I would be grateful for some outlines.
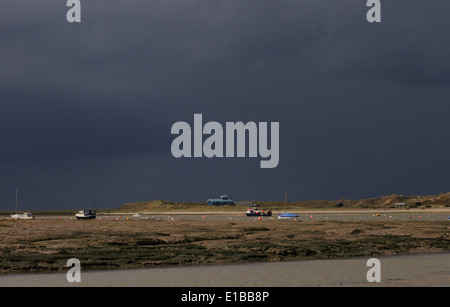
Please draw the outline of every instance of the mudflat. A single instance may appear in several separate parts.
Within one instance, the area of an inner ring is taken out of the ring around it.
[[[239,220],[213,219],[152,219],[98,218],[94,220],[54,219],[19,220],[0,220],[0,273],[67,271],[66,262],[71,258],[79,258],[83,269],[120,269],[188,265],[255,262],[267,262],[308,259],[327,259],[450,251],[450,221],[439,221],[415,220],[350,220],[346,221],[324,220],[281,221],[270,219],[257,220],[253,218],[243,218]]]

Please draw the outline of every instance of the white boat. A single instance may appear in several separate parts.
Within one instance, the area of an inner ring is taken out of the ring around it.
[[[94,210],[82,210],[75,214],[75,215],[77,219],[95,219],[96,217],[96,211]]]
[[[132,216],[135,217],[143,217],[142,213],[138,213],[140,212],[136,213]]]
[[[16,203],[15,201],[16,209],[16,213],[10,215],[11,219],[20,219],[29,220],[34,219],[34,215],[31,213],[17,213],[18,203],[18,192],[16,188]]]
[[[34,219],[34,217],[33,213],[22,213],[24,214],[20,214],[19,219],[23,219],[28,220]]]

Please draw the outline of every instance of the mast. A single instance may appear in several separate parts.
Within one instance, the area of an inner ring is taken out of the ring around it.
[[[287,209],[286,208],[286,202],[287,194],[285,191],[285,213]]]
[[[15,203],[16,209],[16,213],[17,215],[18,207],[18,191],[16,188],[16,198]]]

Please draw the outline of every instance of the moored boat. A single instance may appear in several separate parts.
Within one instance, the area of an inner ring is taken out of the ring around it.
[[[299,217],[299,215],[286,212],[283,212],[285,213],[279,215],[278,218],[279,219],[294,219]]]
[[[77,219],[95,219],[96,217],[96,211],[94,210],[82,210],[75,214],[75,215]]]
[[[21,213],[17,213],[15,214],[11,214],[10,217],[12,219],[20,219],[29,220],[34,219],[34,217],[33,213],[27,213],[19,214]]]
[[[272,212],[271,210],[267,210],[261,209],[260,210],[259,205],[255,204],[254,203],[253,208],[247,208],[246,212],[246,216],[272,216]]]
[[[20,219],[29,220],[34,219],[34,215],[31,213],[25,212],[27,213],[17,213],[18,207],[18,191],[16,188],[16,199],[15,203],[16,209],[16,213],[14,214],[10,214],[10,218],[13,219]]]
[[[28,220],[34,219],[34,217],[33,213],[30,213],[26,212],[28,213],[19,214],[19,219],[23,219]]]
[[[278,218],[279,219],[295,219],[299,217],[299,215],[286,212],[286,207],[287,209],[286,204],[286,191],[285,193],[285,211],[284,213],[279,215]]]

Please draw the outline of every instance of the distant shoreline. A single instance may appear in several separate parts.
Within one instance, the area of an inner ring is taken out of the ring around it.
[[[341,210],[337,209],[333,210],[325,209],[312,209],[310,210],[306,209],[288,210],[289,212],[302,214],[315,213],[339,214],[343,214],[374,213],[386,212],[395,213],[405,213],[432,212],[441,213],[450,212],[450,207],[444,208],[433,208],[411,209],[397,209],[391,208],[369,209],[351,209]],[[138,212],[144,215],[198,215],[217,214],[221,215],[240,214],[244,214],[244,211],[160,211],[162,212],[154,211]],[[98,213],[101,215],[122,215],[133,214],[137,212],[111,212],[109,213]],[[274,215],[285,211],[277,210],[277,212],[273,212]]]
[[[304,208],[300,209],[288,209],[289,213],[304,214],[316,214],[320,213],[333,214],[350,214],[371,213],[375,214],[380,212],[385,213],[444,213],[448,212],[450,215],[450,207],[443,207],[439,208],[410,208],[406,209],[392,208],[364,209],[353,208],[347,209],[340,208],[330,209],[313,208],[309,209]],[[226,206],[229,208],[219,208],[223,210],[213,210],[216,208],[208,208],[211,210],[199,210],[183,211],[182,209],[169,211],[139,211],[119,212],[109,209],[101,209],[97,211],[97,216],[109,216],[132,215],[138,213],[145,215],[206,215],[210,214],[219,215],[238,215],[245,214],[245,206],[238,205],[241,210],[239,211],[234,210],[237,206]],[[73,216],[78,210],[59,211],[61,210],[47,210],[43,211],[35,210],[31,210],[18,212],[29,212],[43,216]],[[8,211],[0,211],[0,218],[9,217],[12,212]],[[284,210],[272,210],[274,215],[280,214],[284,212]]]
[[[450,212],[450,192],[433,195],[419,195],[413,196],[395,195],[391,195],[362,199],[354,199],[323,200],[287,201],[286,204],[282,201],[255,201],[262,209],[271,210],[277,212],[291,211],[296,213],[307,212],[359,212],[367,212],[383,210],[392,210],[396,212],[418,210],[425,212],[442,210],[442,212]],[[221,214],[236,214],[241,211],[245,211],[246,208],[252,206],[253,201],[248,200],[236,201],[234,205],[208,205],[206,200],[201,202],[171,201],[160,199],[155,200],[141,201],[130,203],[126,203],[116,208],[96,208],[95,205],[89,205],[90,209],[96,210],[98,214],[108,214],[112,215],[133,213],[164,214],[206,214],[210,213]],[[18,208],[20,213],[29,212],[42,215],[71,215],[81,210],[89,209],[81,204],[80,207],[72,209],[49,209],[45,210],[27,209]],[[0,216],[9,215],[16,212],[11,207],[11,210],[0,210]],[[397,205],[402,205],[402,207],[397,207]]]

